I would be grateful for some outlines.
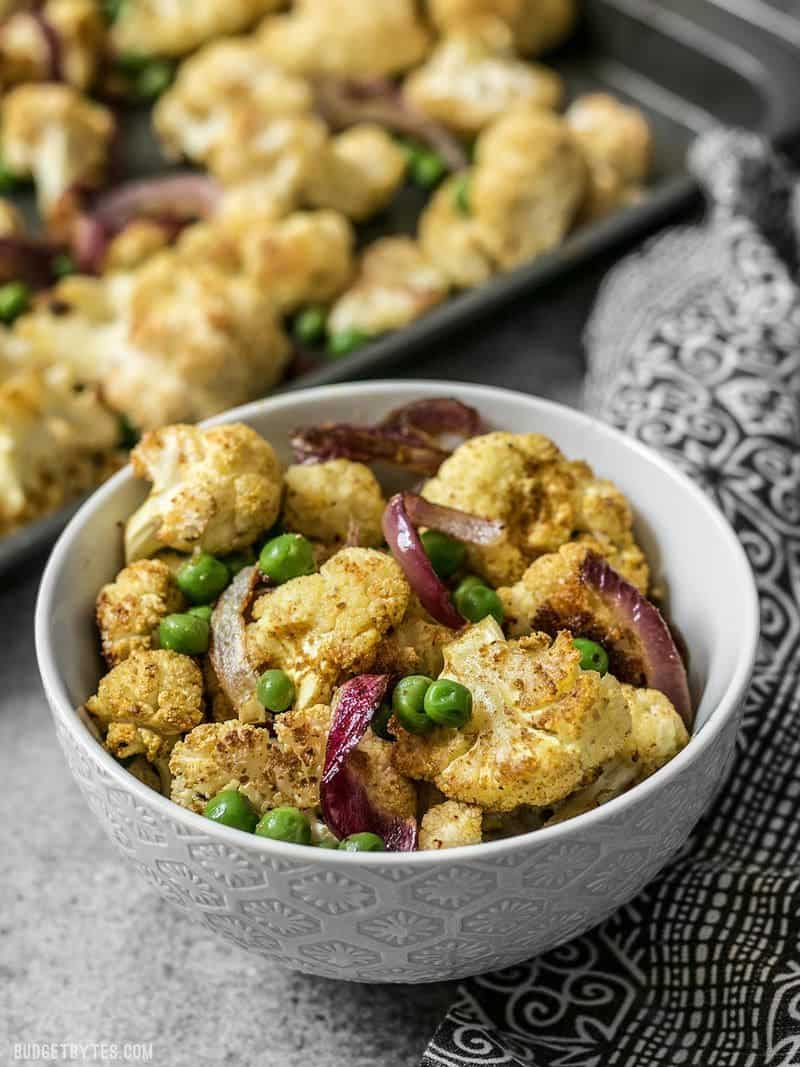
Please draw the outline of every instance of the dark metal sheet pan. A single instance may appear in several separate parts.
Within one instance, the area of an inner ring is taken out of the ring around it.
[[[691,203],[697,191],[685,168],[686,149],[697,134],[719,123],[749,127],[777,140],[785,140],[800,127],[796,106],[800,90],[800,51],[800,24],[782,16],[798,28],[794,39],[772,20],[772,32],[763,28],[771,20],[759,20],[758,9],[766,7],[765,0],[584,0],[582,26],[572,42],[547,60],[564,76],[570,98],[589,89],[608,89],[644,109],[652,125],[656,144],[654,175],[643,201],[612,217],[577,231],[556,251],[472,291],[458,295],[417,322],[340,360],[325,360],[280,387],[284,390],[382,374],[391,366],[522,295],[528,295],[618,244],[655,229]],[[74,504],[0,542],[0,575],[52,542],[76,508]],[[134,173],[145,174],[164,169],[151,137],[146,116],[132,114],[126,134],[126,155]],[[418,192],[407,188],[388,213],[368,228],[365,240],[379,232],[412,232],[421,204]]]

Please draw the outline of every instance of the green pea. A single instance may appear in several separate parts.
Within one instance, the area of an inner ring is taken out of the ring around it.
[[[30,288],[22,281],[13,281],[0,286],[0,321],[10,324],[26,310],[30,300]]]
[[[449,578],[463,565],[466,554],[466,549],[464,544],[436,530],[428,530],[420,535],[423,546],[435,572],[440,578],[445,579]]]
[[[320,837],[316,842],[316,847],[326,849],[338,849],[340,843],[338,839],[330,833],[330,831],[326,828]]]
[[[449,679],[441,679],[432,683],[425,694],[424,701],[424,712],[435,724],[456,728],[462,727],[470,720],[472,712],[472,695],[469,689],[459,683]]]
[[[467,216],[471,214],[470,191],[470,178],[468,174],[459,175],[453,187],[453,198],[455,207],[462,215]]]
[[[411,167],[412,178],[415,183],[424,188],[431,188],[439,182],[445,173],[447,168],[442,159],[434,152],[428,150],[419,153],[413,161]]]
[[[162,94],[170,85],[174,77],[174,67],[172,63],[162,60],[153,60],[146,64],[135,77],[134,86],[136,95],[142,100],[153,100]]]
[[[353,834],[342,840],[338,846],[340,850],[354,852],[374,852],[385,851],[385,844],[383,840],[379,835],[369,832]]]
[[[71,275],[77,272],[76,265],[70,256],[65,253],[60,253],[53,258],[51,266],[54,275],[58,278],[63,278]]]
[[[140,439],[140,433],[124,413],[120,413],[117,417],[120,438],[119,442],[119,446],[128,451],[134,448]]]
[[[264,672],[259,678],[256,689],[257,698],[266,709],[274,713],[281,713],[287,710],[292,704],[295,698],[295,688],[290,678],[282,669],[272,669]]]
[[[327,348],[329,354],[337,358],[351,353],[369,343],[371,339],[369,335],[355,328],[351,328],[329,336]]]
[[[397,720],[408,732],[421,735],[429,732],[433,727],[433,723],[424,710],[424,703],[427,691],[432,684],[432,679],[426,676],[418,675],[410,675],[400,680],[395,687],[392,696],[392,709]]]
[[[264,545],[259,556],[259,564],[261,572],[277,584],[282,584],[292,579],[314,573],[316,568],[311,544],[303,535],[289,533],[273,538]]]
[[[325,333],[326,321],[326,312],[321,306],[313,305],[302,310],[295,318],[293,328],[295,336],[303,343],[312,344],[322,339]]]
[[[253,832],[259,820],[258,814],[247,797],[237,790],[224,790],[209,801],[204,810],[205,817],[221,824],[247,832]]]
[[[312,836],[310,824],[307,816],[296,807],[284,806],[273,809],[262,816],[255,829],[257,835],[276,840],[297,844],[308,845],[312,844]]]
[[[21,184],[19,176],[9,169],[5,163],[1,151],[0,154],[0,193],[10,193],[17,190]]]
[[[195,604],[207,604],[213,602],[229,584],[230,576],[228,569],[222,561],[206,552],[188,559],[176,572],[176,581],[181,591]]]
[[[138,74],[145,70],[153,60],[151,56],[145,54],[133,52],[122,52],[115,56],[114,62],[118,69],[129,74]]]
[[[394,712],[390,704],[382,704],[380,708],[374,714],[371,722],[371,726],[374,733],[380,738],[387,741],[393,741],[397,738],[388,730],[388,722]]]
[[[201,618],[188,614],[173,614],[165,617],[161,622],[159,628],[159,640],[162,648],[171,650],[188,655],[199,655],[208,651],[210,632],[209,623]]]
[[[119,17],[126,3],[126,0],[102,0],[102,6],[104,17],[109,24],[113,24]]]
[[[205,620],[206,622],[210,622],[213,610],[211,605],[198,605],[188,609],[186,614]]]
[[[232,553],[223,557],[222,561],[228,569],[231,577],[235,577],[238,573],[246,567],[255,563],[255,554],[253,550],[249,548],[241,551]]]
[[[609,658],[603,646],[587,638],[574,638],[573,643],[574,647],[581,653],[580,668],[584,670],[593,670],[602,675],[607,673],[609,666]]]
[[[465,582],[460,583],[453,595],[453,601],[458,612],[470,622],[476,623],[491,614],[501,625],[504,618],[502,602],[495,591],[478,581],[471,581],[465,578]]]

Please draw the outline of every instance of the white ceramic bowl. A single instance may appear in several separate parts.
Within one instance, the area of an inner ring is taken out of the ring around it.
[[[268,399],[227,414],[217,421],[245,420],[268,438],[287,458],[287,434],[294,426],[327,420],[374,421],[395,406],[424,396],[451,395],[477,407],[490,426],[516,431],[539,431],[553,438],[568,456],[587,459],[599,474],[613,478],[635,505],[638,532],[658,573],[667,579],[671,614],[691,649],[691,684],[698,708],[696,734],[683,753],[643,784],[594,812],[549,829],[499,842],[435,853],[358,855],[307,849],[263,839],[214,824],[152,792],[118,765],[93,738],[75,710],[94,690],[101,671],[92,611],[97,589],[121,567],[121,524],[141,500],[146,488],[126,470],[117,475],[85,504],[58,541],[43,577],[36,614],[36,645],[44,687],[69,766],[90,805],[119,849],[162,896],[229,940],[300,970],[348,980],[417,982],[453,978],[511,965],[587,930],[634,896],[677,852],[717,790],[729,764],[757,644],[758,608],[750,567],[734,534],[709,499],[672,466],[630,439],[576,412],[538,399],[501,390],[447,383],[389,381],[328,387]]]

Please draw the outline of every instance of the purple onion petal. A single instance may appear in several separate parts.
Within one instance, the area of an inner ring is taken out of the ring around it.
[[[412,523],[416,526],[425,526],[439,531],[466,543],[480,545],[491,545],[502,539],[506,526],[498,520],[491,520],[466,512],[436,504],[415,493],[405,492],[403,496],[406,511]]]
[[[604,558],[589,551],[582,566],[581,577],[599,596],[620,625],[633,632],[640,646],[646,685],[663,693],[668,697],[688,728],[692,725],[693,713],[686,670],[669,628],[657,608],[610,566]]]
[[[291,443],[296,461],[300,463],[317,463],[339,458],[346,458],[357,462],[368,463],[380,460],[394,464],[421,475],[433,475],[450,453],[431,444],[425,440],[400,433],[389,432],[379,427],[364,427],[338,423],[297,429],[292,435]]]
[[[144,179],[125,183],[97,198],[92,209],[92,216],[111,233],[118,233],[134,220],[144,218],[156,220],[188,221],[208,217],[217,208],[221,195],[221,188],[214,179],[206,175],[191,173],[183,173],[160,178]]]
[[[435,439],[444,434],[458,435],[465,439],[478,435],[482,429],[482,420],[477,410],[452,398],[438,397],[423,399],[409,403],[389,413],[380,423],[380,429],[405,434],[422,434]]]
[[[392,554],[400,565],[409,583],[427,612],[440,623],[455,630],[461,629],[466,622],[453,606],[448,589],[437,576],[425,551],[420,538],[406,509],[405,494],[399,492],[390,499],[383,514],[382,525],[383,532]]]
[[[347,682],[339,691],[327,742],[325,763],[320,785],[320,800],[325,823],[338,838],[342,839],[355,833],[370,832],[379,834],[389,851],[414,851],[417,841],[417,827],[414,818],[406,819],[383,810],[370,796],[360,777],[348,758],[364,736],[387,691],[389,675],[360,675]]]
[[[209,658],[223,691],[243,722],[264,722],[265,712],[256,695],[258,676],[249,661],[246,652],[246,632],[245,613],[261,576],[258,567],[254,565],[240,571],[220,597],[211,617],[210,630]]]

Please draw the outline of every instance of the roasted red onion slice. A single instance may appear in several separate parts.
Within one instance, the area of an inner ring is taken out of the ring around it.
[[[363,463],[382,461],[397,465],[420,475],[433,475],[450,453],[431,444],[424,440],[401,433],[387,431],[380,427],[363,427],[342,423],[297,429],[290,439],[296,461],[300,463],[317,463],[338,458],[344,458]]]
[[[445,434],[457,435],[465,439],[472,437],[481,432],[482,420],[477,410],[452,398],[437,397],[423,399],[405,405],[393,411],[381,421],[380,426],[383,430],[410,435],[423,435],[435,440]]]
[[[470,544],[485,545],[496,543],[502,536],[506,527],[499,520],[491,520],[462,511],[433,503],[414,493],[407,492],[403,494],[406,512],[415,526],[426,526]]]
[[[258,566],[251,566],[240,571],[220,597],[211,618],[209,657],[222,689],[243,722],[264,722],[267,714],[256,696],[257,674],[250,664],[246,652],[246,637],[245,614],[260,578]]]
[[[369,794],[349,757],[366,732],[387,691],[389,675],[360,675],[349,681],[340,689],[327,742],[325,763],[320,785],[320,797],[323,816],[328,827],[340,839],[355,833],[370,832],[379,834],[389,851],[414,851],[417,841],[417,828],[415,819],[406,819],[382,809]]]
[[[99,273],[109,242],[129,224],[140,219],[148,219],[164,227],[171,239],[188,223],[211,215],[219,203],[221,189],[214,179],[204,175],[187,173],[162,178],[138,180],[124,184],[98,197],[91,208],[77,223],[73,237],[73,253],[80,269]]]
[[[55,279],[53,263],[60,250],[58,246],[45,241],[18,235],[0,236],[0,283],[17,280],[23,281],[35,290],[49,287]]]
[[[450,170],[457,171],[466,167],[468,162],[465,151],[459,142],[447,129],[414,109],[404,97],[400,88],[387,79],[346,80],[335,78],[323,78],[316,83],[316,108],[331,127],[338,130],[363,122],[373,122],[399,133],[415,138],[436,151]]]
[[[460,629],[464,624],[464,620],[453,605],[447,588],[435,573],[406,507],[406,494],[398,493],[390,499],[384,512],[382,522],[383,533],[394,557],[400,565],[409,583],[427,612],[440,623],[453,629]]]
[[[660,691],[668,697],[688,728],[692,726],[693,714],[686,670],[667,624],[656,607],[620,575],[599,555],[589,552],[582,566],[581,577],[597,594],[621,626],[632,632],[640,649],[646,686]]]

